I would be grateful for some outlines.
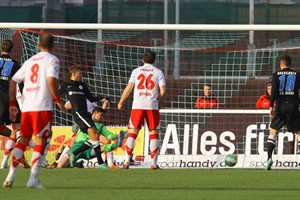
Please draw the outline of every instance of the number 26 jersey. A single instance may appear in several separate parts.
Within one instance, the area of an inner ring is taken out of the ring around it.
[[[159,87],[162,86],[166,86],[166,84],[163,72],[161,70],[150,64],[146,64],[133,70],[131,76],[129,80],[129,82],[134,83],[134,91],[133,98],[132,109],[155,110],[159,109],[158,95],[159,97]]]

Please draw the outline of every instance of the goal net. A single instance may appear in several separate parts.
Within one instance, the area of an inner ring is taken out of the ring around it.
[[[60,74],[60,82],[68,79],[68,68],[72,65],[81,65],[85,70],[83,81],[88,84],[93,94],[99,96],[108,96],[111,102],[104,121],[107,126],[112,127],[125,128],[128,122],[132,100],[132,96],[127,100],[124,111],[117,110],[117,103],[133,69],[142,65],[141,59],[144,52],[148,49],[154,50],[157,54],[157,59],[155,65],[164,71],[167,83],[167,89],[166,100],[160,111],[161,115],[161,127],[160,132],[161,147],[159,159],[159,165],[164,168],[215,168],[224,167],[224,156],[228,154],[238,154],[238,162],[236,167],[257,168],[264,167],[266,159],[266,139],[268,135],[269,121],[268,109],[256,109],[255,105],[258,98],[266,92],[266,84],[271,80],[271,76],[274,71],[279,69],[279,57],[284,54],[292,56],[292,68],[298,70],[300,65],[300,42],[299,31],[259,31],[255,32],[254,44],[249,45],[249,31],[191,31],[137,30],[127,30],[85,30],[77,31],[67,30],[64,34],[52,32],[55,36],[55,47],[54,54],[60,58],[62,68]],[[12,39],[16,46],[12,56],[21,63],[38,52],[37,43],[41,31],[1,29],[0,43],[3,39]],[[283,128],[278,136],[274,159],[274,168],[290,168],[299,167],[297,143],[294,139],[294,135]],[[199,109],[195,108],[195,103],[199,96],[203,96],[203,84],[210,84],[212,88],[212,93],[219,103],[219,108],[209,108]],[[141,138],[137,141],[141,146],[140,150],[136,155],[145,155],[145,163],[149,162],[149,134],[145,127]],[[72,116],[55,109],[54,114],[54,126],[72,126]]]

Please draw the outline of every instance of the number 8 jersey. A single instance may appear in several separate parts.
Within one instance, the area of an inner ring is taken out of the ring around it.
[[[158,95],[159,97],[159,87],[162,86],[166,86],[166,84],[163,72],[161,70],[150,64],[146,64],[144,65],[133,70],[133,71],[129,80],[129,82],[134,83],[134,89],[132,109],[153,110],[158,110],[159,108]]]
[[[58,79],[59,75],[59,67],[60,69],[59,59],[50,53],[46,52],[40,52],[32,57],[24,63],[18,72],[14,75],[12,79],[18,83],[24,81],[24,84],[22,96],[23,104],[22,108],[22,112],[37,111],[51,111],[53,108],[53,98],[50,92],[48,84],[48,77],[53,77]]]

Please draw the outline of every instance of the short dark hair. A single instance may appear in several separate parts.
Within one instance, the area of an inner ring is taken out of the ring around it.
[[[54,38],[51,34],[47,33],[45,33],[41,35],[39,39],[39,43],[41,46],[42,47],[48,49],[52,49],[54,45]]]
[[[156,55],[156,53],[154,51],[148,50],[143,54],[143,61],[146,63],[152,64],[155,63]]]
[[[97,106],[93,109],[92,113],[97,113],[101,112],[102,113],[106,113],[106,110],[98,106]]]
[[[211,88],[212,87],[211,84],[206,83],[205,85],[204,83],[204,87],[207,86]]]
[[[280,61],[287,66],[291,66],[291,57],[288,55],[284,55],[280,57]]]
[[[12,41],[10,40],[4,40],[1,45],[1,48],[3,52],[5,52],[10,53],[12,50],[14,46]]]
[[[69,74],[72,75],[72,73],[76,72],[77,71],[83,71],[83,68],[81,66],[75,65],[73,65],[69,67]]]

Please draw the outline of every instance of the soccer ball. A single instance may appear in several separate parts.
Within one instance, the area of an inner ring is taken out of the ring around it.
[[[225,165],[231,167],[235,166],[237,163],[237,156],[232,154],[228,154],[227,156],[226,154],[225,161]]]

